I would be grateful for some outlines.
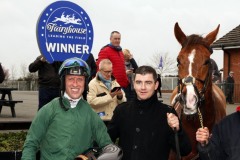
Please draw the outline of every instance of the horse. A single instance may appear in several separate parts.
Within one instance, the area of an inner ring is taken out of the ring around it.
[[[178,86],[174,89],[170,98],[170,102],[177,112],[181,121],[182,125],[184,129],[188,135],[192,145],[192,152],[187,156],[181,159],[188,160],[198,159],[196,135],[197,129],[201,127],[208,127],[211,132],[213,125],[220,121],[226,114],[226,99],[221,89],[212,82],[212,73],[211,66],[210,57],[212,50],[210,46],[216,38],[219,30],[220,25],[213,31],[208,34],[204,37],[194,34],[187,37],[176,22],[174,29],[175,37],[182,47],[179,53],[177,58],[178,72]],[[172,159],[174,155],[171,155]]]

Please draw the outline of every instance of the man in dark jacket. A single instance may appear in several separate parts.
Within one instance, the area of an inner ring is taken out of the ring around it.
[[[86,62],[88,65],[90,69],[90,75],[88,79],[88,83],[87,81],[88,84],[96,75],[97,70],[97,66],[93,55],[92,53],[89,53],[89,56],[87,60],[86,61]],[[83,97],[86,101],[87,99],[88,88],[86,88],[83,93]]]
[[[157,80],[159,84],[157,90],[157,91],[159,94],[159,98],[162,98],[162,94],[161,89],[162,86],[161,81],[161,75],[159,73],[158,76]]]
[[[212,133],[212,136],[209,135],[209,130],[206,128],[199,128],[197,132],[196,133],[196,139],[199,143],[198,148],[201,160],[239,160],[240,156],[240,129],[239,124],[240,126],[240,107],[238,107],[236,112],[231,114],[227,116],[214,126]]]
[[[88,79],[88,83],[96,76],[97,68],[97,67],[94,57],[92,53],[89,53],[89,56],[87,60],[86,61],[86,62],[88,65],[91,71],[90,76]]]
[[[1,64],[0,62],[0,83],[2,83],[3,82],[5,78],[5,74]]]
[[[226,98],[227,102],[230,102],[228,103],[233,104],[234,103],[233,100],[234,86],[234,82],[235,84],[233,76],[234,72],[232,70],[231,72],[230,70],[229,75],[226,80],[227,90],[227,97]]]
[[[38,56],[36,60],[32,63],[29,66],[29,72],[34,72],[38,71],[38,75],[39,95],[39,101],[38,110],[53,99],[60,96],[60,79],[58,74],[58,70],[62,63],[63,62],[54,62],[51,64],[48,63],[45,58],[41,55],[42,56]]]
[[[158,86],[157,77],[157,73],[152,67],[148,66],[142,66],[137,69],[133,78],[134,88],[138,97],[133,101],[131,101],[118,105],[115,110],[111,121],[109,122],[108,129],[109,134],[114,143],[118,137],[119,139],[119,144],[123,151],[123,160],[167,160],[169,156],[170,149],[176,150],[175,146],[174,133],[175,128],[179,139],[179,143],[181,155],[188,155],[191,151],[191,145],[188,137],[184,131],[180,123],[175,110],[167,105],[160,102],[157,97],[156,90]]]

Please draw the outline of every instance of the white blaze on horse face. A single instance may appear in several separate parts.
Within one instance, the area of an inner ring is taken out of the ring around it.
[[[187,88],[186,101],[186,105],[187,109],[194,111],[195,111],[196,107],[196,101],[197,101],[196,97],[197,97],[194,91],[194,89],[193,85],[187,85],[186,88]]]
[[[186,97],[186,107],[188,108],[185,108],[189,111],[184,110],[187,112],[191,112],[187,114],[193,114],[196,110],[196,104],[197,100],[196,97],[197,97],[195,93],[193,85],[187,85],[186,88],[187,92]],[[196,52],[194,48],[188,57],[189,63],[189,68],[188,66],[189,75],[187,76],[192,76],[192,64],[194,63],[194,59]]]
[[[193,61],[196,53],[195,49],[194,48],[188,57],[189,62],[189,66],[188,70],[189,72],[189,76],[192,76],[192,64],[195,62]]]

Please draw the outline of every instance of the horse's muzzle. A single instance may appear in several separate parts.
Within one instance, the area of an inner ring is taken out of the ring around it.
[[[198,101],[198,97],[195,95],[188,95],[183,98],[185,98],[183,106],[183,113],[186,115],[192,115],[197,113],[197,109],[198,105],[197,107]]]

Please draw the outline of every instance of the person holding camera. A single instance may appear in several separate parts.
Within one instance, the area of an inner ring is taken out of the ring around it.
[[[103,59],[99,64],[99,70],[97,73],[95,78],[90,81],[89,86],[89,91],[87,95],[87,100],[92,107],[99,115],[103,120],[108,120],[112,119],[113,111],[117,105],[121,103],[126,101],[125,93],[124,92],[121,88],[119,84],[116,80],[112,73],[113,68],[112,67],[112,62],[108,59]]]
[[[129,85],[127,87],[123,88],[126,95],[127,101],[133,100],[136,96],[136,94],[134,90],[132,79],[136,69],[138,68],[138,66],[130,51],[131,50],[125,49],[123,51],[125,62],[126,73],[128,77],[129,83]]]
[[[28,67],[30,73],[38,72],[38,93],[39,91],[38,98],[38,110],[39,110],[45,105],[55,98],[60,96],[60,78],[58,74],[58,70],[62,63],[63,62],[55,61],[51,64],[47,62],[43,55],[41,55],[37,57]]]

